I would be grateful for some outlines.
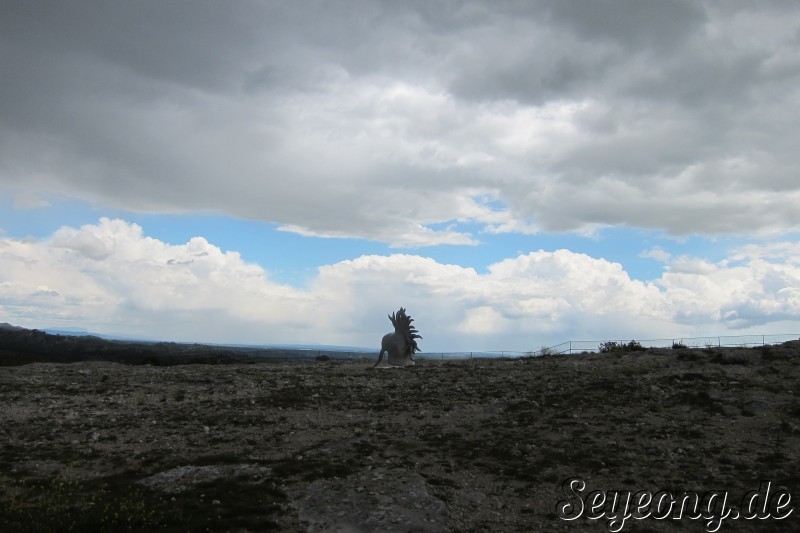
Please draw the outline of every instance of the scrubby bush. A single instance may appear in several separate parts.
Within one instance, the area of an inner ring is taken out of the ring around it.
[[[161,497],[155,497],[136,488],[112,491],[110,487],[104,486],[91,488],[82,482],[59,475],[48,481],[18,481],[7,494],[0,495],[0,527],[3,531],[36,532],[125,531],[141,531],[161,529],[166,525],[163,509],[166,504]]]
[[[173,400],[178,401],[183,401],[186,397],[186,391],[187,390],[182,387],[177,387],[172,389],[172,396]]]
[[[632,340],[626,344],[627,343],[620,343],[613,341],[604,342],[599,345],[599,349],[600,353],[615,353],[624,352],[643,351],[646,349],[639,342]]]
[[[600,353],[611,353],[619,351],[619,343],[612,341],[607,341],[599,345],[598,349]]]
[[[688,361],[699,362],[703,363],[707,360],[697,352],[693,350],[681,350],[677,355],[677,360],[682,361]]]
[[[163,366],[159,357],[154,355],[148,355],[142,360],[142,364],[144,365],[155,366]]]
[[[740,353],[734,353],[716,352],[711,359],[712,362],[727,365],[742,365],[750,363],[747,358],[744,354]]]

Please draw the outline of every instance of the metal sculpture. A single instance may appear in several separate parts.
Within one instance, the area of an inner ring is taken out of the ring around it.
[[[373,368],[377,367],[383,359],[384,353],[388,355],[387,360],[388,364],[395,366],[410,366],[416,364],[413,356],[415,352],[420,351],[416,339],[422,339],[417,330],[412,324],[414,320],[406,314],[405,309],[401,307],[397,312],[387,316],[396,330],[392,333],[387,334],[382,338],[381,349],[378,360]]]

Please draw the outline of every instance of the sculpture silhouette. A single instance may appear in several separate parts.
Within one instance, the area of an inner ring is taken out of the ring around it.
[[[384,353],[388,354],[387,360],[388,364],[396,366],[408,366],[416,364],[412,354],[420,350],[416,341],[417,338],[422,338],[418,333],[417,329],[412,325],[413,319],[407,315],[405,309],[401,307],[398,311],[388,316],[395,329],[393,333],[386,334],[382,340],[379,358],[373,368],[377,367],[383,359]]]

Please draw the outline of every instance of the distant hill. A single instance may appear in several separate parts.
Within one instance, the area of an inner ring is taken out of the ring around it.
[[[93,335],[89,331],[83,328],[44,328],[40,331],[44,331],[46,333],[56,335],[63,335],[80,336]],[[101,335],[94,335],[100,337],[104,337]]]
[[[79,337],[86,336],[90,336],[97,337],[102,339],[119,341],[140,342],[157,342],[151,340],[128,335],[116,335],[92,332],[84,328],[42,328],[41,331],[52,335],[75,336]]]
[[[371,353],[375,352],[378,348],[368,348],[364,347],[315,344],[293,343],[261,344],[228,344],[208,343],[208,346],[233,348],[286,350],[309,351],[358,352]],[[92,336],[108,340],[135,342],[153,343],[160,342],[134,336],[115,335],[91,332],[84,328],[42,328],[41,331],[53,335],[76,336]],[[10,328],[21,330],[26,329],[8,324],[4,325]],[[4,324],[0,324],[1,329]]]
[[[108,361],[130,364],[173,365],[180,364],[215,364],[270,361],[279,360],[312,360],[323,355],[330,359],[352,358],[352,353],[340,348],[330,349],[319,347],[300,348],[281,347],[228,346],[166,342],[156,342],[106,339],[87,333],[77,334],[73,331],[67,334],[51,333],[35,329],[31,330],[4,323],[0,325],[0,366],[16,365],[37,362],[71,362],[91,360]]]

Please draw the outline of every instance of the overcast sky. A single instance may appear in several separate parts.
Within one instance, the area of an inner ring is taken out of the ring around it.
[[[528,350],[570,339],[649,338],[742,333],[800,333],[800,5],[795,1],[560,0],[517,2],[386,1],[314,2],[49,2],[0,0],[0,321],[29,327],[82,327],[93,331],[176,340],[255,343],[286,342],[374,346],[391,327],[385,315],[403,305],[416,320],[423,350]]]

